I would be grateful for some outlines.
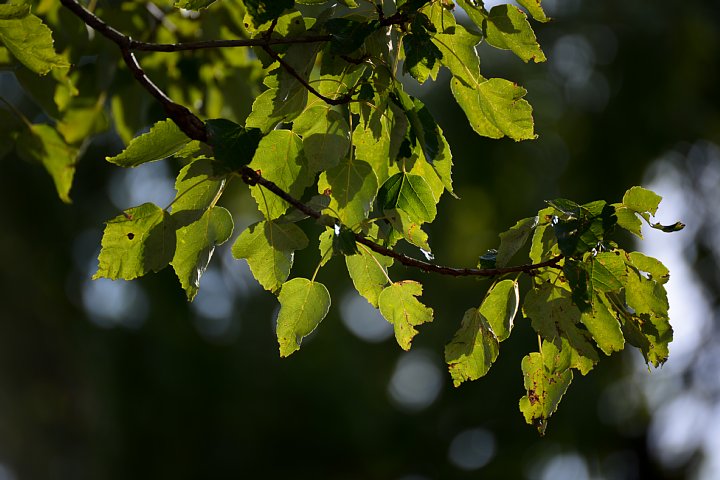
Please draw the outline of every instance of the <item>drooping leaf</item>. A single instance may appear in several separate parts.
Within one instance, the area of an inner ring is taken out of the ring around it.
[[[261,140],[254,157],[249,167],[260,172],[261,176],[273,182],[295,198],[300,198],[306,187],[312,183],[313,179],[307,168],[302,152],[302,141],[296,134],[287,130],[274,130]],[[286,201],[267,191],[260,186],[253,186],[250,190],[257,203],[259,210],[264,214],[266,219],[274,219],[279,217],[288,209],[289,205]]]
[[[567,341],[571,356],[571,366],[577,369],[584,375],[589,372],[599,360],[597,352],[592,345],[589,333],[583,328],[579,328],[580,318],[580,311],[573,303],[567,290],[555,287],[548,283],[544,283],[540,286],[532,289],[527,295],[523,304],[523,312],[526,317],[530,318],[533,329],[544,339],[559,345],[563,339]]]
[[[62,69],[70,66],[66,59],[55,52],[51,30],[36,16],[30,13],[30,6],[26,4],[11,4],[0,4],[0,43],[19,61],[29,69],[37,74],[44,75],[57,68]]]
[[[509,279],[505,279],[495,284],[488,292],[479,309],[479,313],[486,319],[497,339],[501,342],[508,338],[512,329],[514,319],[519,307],[519,286],[517,281]]]
[[[453,76],[460,79],[468,85],[475,86],[485,80],[480,74],[480,62],[475,47],[482,40],[482,36],[469,31],[460,25],[455,25],[453,33],[439,33],[433,36],[433,42],[442,53],[441,64],[449,69]]]
[[[423,231],[419,222],[415,221],[401,208],[397,208],[390,210],[386,210],[385,213],[390,223],[395,230],[400,233],[405,240],[421,249],[428,254],[431,250],[428,241],[428,235]]]
[[[175,227],[169,214],[156,205],[147,203],[131,208],[107,222],[103,236],[98,269],[93,278],[103,278],[132,280],[152,271],[158,271],[168,265],[174,255],[176,242]]]
[[[536,20],[542,22],[546,22],[550,20],[546,15],[541,4],[541,0],[518,0],[518,3],[522,6],[527,9],[531,16]]]
[[[535,138],[532,110],[528,102],[523,99],[526,93],[525,89],[509,81],[498,78],[492,78],[480,83],[476,86],[469,86],[456,77],[450,81],[453,95],[465,113],[472,127],[478,134],[492,138],[499,138],[507,136],[517,141]]]
[[[277,335],[281,357],[286,357],[299,349],[303,338],[310,334],[319,324],[328,313],[331,302],[329,292],[323,284],[303,278],[295,278],[283,284],[279,295],[280,309],[277,321]]]
[[[489,370],[492,364],[496,360],[499,353],[499,347],[498,340],[489,325],[484,315],[476,308],[471,308],[465,312],[460,328],[455,334],[452,340],[445,348],[445,359],[455,387],[467,380],[475,380],[485,375]]]
[[[172,155],[180,150],[191,141],[179,128],[172,120],[168,119],[156,123],[148,132],[133,139],[124,151],[117,155],[112,157],[106,157],[107,161],[123,167],[136,167],[145,163],[164,159]]]
[[[176,250],[171,262],[177,276],[187,296],[188,300],[192,301],[199,290],[200,279],[208,265],[216,246],[225,243],[230,237],[233,230],[233,222],[231,214],[224,208],[215,206],[209,209],[196,221],[177,230]]]
[[[361,246],[358,255],[346,256],[345,260],[348,272],[358,293],[364,297],[370,304],[377,308],[379,295],[388,283],[387,271],[394,261],[390,258],[371,251]]]
[[[288,278],[293,262],[294,252],[307,247],[308,239],[302,230],[295,224],[261,221],[248,227],[237,239],[232,248],[232,255],[238,259],[243,258],[247,260],[253,275],[265,289],[274,292],[278,290]]]
[[[485,32],[488,43],[498,48],[510,50],[525,62],[532,61],[536,63],[544,62],[546,58],[537,41],[533,31],[524,12],[512,5],[504,4],[493,7],[490,11],[485,24]]]
[[[616,209],[615,211],[618,226],[632,233],[641,239],[643,238],[641,230],[642,225],[642,221],[634,211],[620,204],[614,204]]]
[[[499,235],[500,239],[500,245],[498,249],[496,262],[498,267],[505,267],[516,253],[524,246],[533,230],[538,224],[538,217],[530,217],[518,221],[513,227]]]
[[[208,143],[213,146],[214,155],[217,162],[225,166],[230,170],[236,170],[250,163],[262,138],[262,134],[260,130],[255,128],[246,128],[229,120],[223,119],[213,119],[206,121],[208,133]]]
[[[395,338],[402,349],[409,350],[413,337],[419,332],[413,327],[433,321],[433,310],[420,303],[417,299],[422,293],[422,285],[417,282],[408,280],[394,283],[382,290],[378,298],[379,308],[384,318],[394,326]]]
[[[381,187],[377,196],[377,203],[382,210],[401,209],[408,214],[410,220],[419,224],[432,221],[437,214],[436,201],[426,181],[420,176],[400,172],[389,178]]]
[[[592,302],[592,309],[582,312],[581,317],[581,321],[590,333],[598,346],[606,355],[610,355],[612,352],[621,351],[624,347],[625,340],[618,320],[609,306],[608,301],[604,295],[596,295]]]
[[[318,182],[318,191],[323,192],[330,192],[330,201],[329,208],[336,213],[343,224],[351,227],[356,225],[366,218],[371,208],[372,203],[378,190],[377,179],[370,165],[364,161],[347,158],[339,165],[322,173]]]
[[[308,161],[309,169],[313,172],[317,172],[330,169],[338,165],[346,155],[350,146],[350,130],[346,120],[339,112],[331,109],[326,105],[316,105],[305,110],[293,123],[293,131],[302,137],[304,153]]]
[[[196,220],[203,212],[209,208],[225,184],[226,174],[220,169],[216,163],[208,159],[199,159],[190,163],[181,169],[176,180],[175,187],[177,194],[172,204],[172,211],[175,218],[180,218],[179,212],[189,212],[179,223],[186,224]]]
[[[543,341],[541,353],[533,352],[523,358],[522,363],[522,369],[524,376],[524,383],[527,394],[521,398],[519,405],[527,423],[535,426],[542,436],[545,432],[549,417],[555,412],[573,377],[572,371],[569,367],[570,355],[565,349],[558,349],[553,342]]]
[[[59,197],[64,203],[72,203],[69,194],[72,184],[78,158],[79,150],[65,142],[55,129],[48,125],[36,124],[22,131],[18,137],[16,147],[19,156],[28,161],[41,163],[45,168],[52,178]]]

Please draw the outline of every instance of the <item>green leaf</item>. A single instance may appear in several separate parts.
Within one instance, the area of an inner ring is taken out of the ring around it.
[[[256,128],[246,128],[229,120],[223,119],[213,119],[205,122],[208,133],[208,143],[213,147],[215,159],[230,170],[236,170],[250,163],[257,149],[259,143],[262,138],[262,134],[260,130]]]
[[[519,289],[518,282],[514,280],[506,279],[495,284],[488,292],[479,309],[480,314],[486,319],[497,339],[501,342],[508,338],[513,326],[513,321],[518,310],[519,304]]]
[[[631,252],[629,255],[629,259],[632,265],[642,272],[646,272],[650,275],[650,279],[655,281],[661,284],[665,284],[669,279],[669,270],[658,260],[639,252]]]
[[[323,284],[303,278],[294,278],[283,285],[279,295],[280,309],[277,321],[277,334],[281,357],[286,357],[299,349],[303,338],[310,334],[319,324],[328,313],[331,302],[329,292]]]
[[[567,341],[571,352],[571,365],[584,375],[590,371],[599,360],[598,354],[591,343],[589,333],[583,328],[579,328],[580,318],[580,312],[570,299],[570,292],[547,283],[543,284],[527,293],[523,306],[523,312],[526,317],[530,318],[533,329],[544,339],[559,344],[563,339]]]
[[[500,245],[498,249],[496,262],[498,267],[505,267],[516,253],[525,245],[531,233],[538,223],[538,217],[530,217],[518,221],[513,227],[499,235],[500,239]]]
[[[336,166],[346,155],[350,146],[350,128],[344,117],[338,112],[325,105],[316,105],[305,110],[293,123],[293,132],[301,136],[305,155],[311,172],[317,172],[329,169]]]
[[[270,132],[278,123],[285,122],[289,122],[296,118],[304,109],[308,100],[308,91],[304,88],[295,89],[285,98],[278,96],[278,88],[270,88],[257,97],[252,106],[252,111],[246,121],[246,127],[251,128],[258,128],[264,133]]]
[[[232,255],[238,259],[247,259],[248,264],[254,276],[265,289],[274,292],[278,290],[288,278],[293,263],[294,251],[306,248],[308,244],[308,238],[299,227],[292,223],[282,223],[262,221],[248,227],[237,239],[232,248]]]
[[[593,299],[591,309],[581,313],[581,321],[590,333],[598,346],[607,356],[613,352],[620,351],[624,348],[625,341],[618,318],[612,313],[612,309],[604,295],[596,295]]]
[[[413,327],[433,321],[433,311],[418,301],[416,297],[422,295],[422,285],[414,281],[407,280],[394,283],[382,290],[378,298],[379,308],[384,318],[394,326],[395,336],[398,343],[403,350],[409,350],[413,337],[419,332]]]
[[[626,341],[641,350],[646,361],[656,367],[660,366],[667,360],[669,353],[668,345],[673,340],[673,331],[668,319],[668,305],[666,293],[663,285],[653,280],[648,279],[638,272],[629,271],[625,292],[625,299],[627,307],[615,296],[614,309],[621,321],[622,328]]]
[[[216,0],[179,0],[174,3],[173,7],[179,8],[198,11],[202,9],[208,8]]]
[[[642,222],[636,213],[636,212],[620,204],[614,204],[617,221],[618,226],[632,233],[641,239],[643,238],[641,230]]]
[[[622,203],[628,208],[638,213],[643,213],[648,212],[654,216],[656,212],[662,197],[651,191],[638,186],[634,186],[628,190],[624,194]]]
[[[253,23],[256,27],[279,17],[285,10],[294,7],[294,0],[242,0],[243,3],[247,12],[253,20]]]
[[[568,354],[564,349],[560,350],[551,342],[543,341],[541,353],[534,352],[524,357],[521,364],[524,377],[524,384],[527,394],[521,398],[519,405],[527,423],[535,426],[542,436],[545,432],[548,420],[555,411],[572,380],[573,376],[572,372],[568,365]]]
[[[168,119],[156,123],[148,132],[133,139],[125,150],[119,154],[113,157],[106,157],[107,161],[123,167],[136,167],[145,163],[164,159],[172,155],[180,150],[191,141],[179,128],[172,120]]]
[[[437,213],[436,200],[426,181],[420,176],[400,172],[389,178],[380,189],[377,196],[377,203],[382,210],[401,209],[408,214],[410,220],[419,224],[432,221]]]
[[[403,37],[402,45],[405,55],[405,61],[403,65],[404,72],[409,72],[420,84],[425,82],[429,76],[436,79],[443,53],[438,48],[431,40],[430,32],[434,32],[435,29],[426,15],[420,13],[415,15],[411,23],[411,32]]]
[[[410,243],[425,251],[427,256],[431,250],[428,241],[428,235],[421,229],[421,225],[417,222],[412,220],[408,214],[400,208],[390,210],[386,210],[385,213],[393,228],[398,232]]]
[[[377,308],[378,306],[378,297],[388,282],[387,271],[394,261],[390,258],[374,252],[364,247],[359,247],[359,254],[345,257],[345,260],[348,272],[358,293],[364,297],[370,304]]]
[[[174,218],[192,218],[192,220],[179,222],[185,224],[197,220],[202,213],[209,208],[225,184],[226,178],[224,172],[220,172],[216,163],[208,159],[198,159],[182,168],[179,173],[175,185],[178,194],[172,204],[172,210]],[[179,212],[188,212],[188,215],[179,215]]]
[[[497,48],[511,50],[526,63],[530,60],[536,63],[544,62],[546,58],[537,41],[534,33],[527,19],[526,14],[516,7],[511,5],[504,4],[495,6],[490,11],[485,26],[487,42]]]
[[[198,220],[177,230],[175,255],[170,263],[173,267],[182,287],[186,293],[188,300],[192,301],[199,290],[200,278],[205,271],[213,254],[216,245],[221,245],[229,239],[233,230],[233,222],[231,214],[224,208],[216,206],[207,210]]]
[[[496,78],[490,79],[480,83],[476,86],[470,86],[459,79],[455,77],[451,81],[451,87],[453,95],[465,113],[472,127],[478,134],[492,138],[501,138],[506,135],[516,141],[536,138],[531,108],[528,102],[522,99],[526,93],[525,89],[507,80]]]
[[[352,227],[366,219],[370,210],[378,189],[377,179],[370,165],[364,161],[347,158],[339,165],[321,174],[318,183],[318,191],[323,192],[329,191],[331,198],[329,208],[336,213],[343,224]]]
[[[542,22],[546,22],[550,20],[546,15],[541,5],[541,0],[518,0],[518,3],[526,9],[535,20]]]
[[[445,359],[455,387],[467,380],[475,380],[485,375],[489,370],[499,353],[499,347],[498,340],[489,325],[484,315],[476,308],[471,308],[465,312],[460,328],[455,334],[452,340],[445,348]]]
[[[65,143],[61,136],[50,125],[36,124],[22,131],[17,139],[16,148],[19,156],[27,161],[41,163],[45,168],[52,178],[59,197],[64,203],[72,203],[69,194],[73,180],[79,153],[78,149]]]
[[[593,257],[589,265],[590,278],[592,291],[600,293],[616,292],[623,288],[627,278],[627,273],[625,264],[619,253],[615,252],[602,252]]]
[[[44,75],[57,68],[69,68],[69,64],[63,57],[55,52],[51,30],[36,16],[30,13],[30,5],[22,4],[1,4],[0,9],[0,43],[6,47],[14,57],[29,69],[37,74]]]
[[[262,177],[272,181],[295,198],[301,198],[305,189],[313,180],[312,176],[308,171],[302,151],[302,141],[296,134],[287,130],[274,130],[261,140],[254,157],[249,167],[256,171],[259,171]],[[286,201],[267,191],[260,186],[255,186],[251,188],[251,193],[257,202],[260,211],[264,214],[266,219],[274,219],[279,217],[288,209],[289,205]]]
[[[460,79],[468,85],[477,85],[485,80],[480,74],[480,62],[475,47],[482,40],[482,36],[474,33],[470,32],[460,25],[455,25],[453,33],[439,33],[433,36],[433,43],[438,47],[442,54],[441,62],[443,66],[449,69],[453,76]]]
[[[168,265],[174,255],[176,242],[175,227],[168,213],[164,211],[159,207],[150,203],[146,203],[137,207],[130,208],[118,216],[108,221],[102,239],[102,247],[99,257],[99,267],[92,279],[103,278],[130,280],[142,276],[151,271],[158,271]]]

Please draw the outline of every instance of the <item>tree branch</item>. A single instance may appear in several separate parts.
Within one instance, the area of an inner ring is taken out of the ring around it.
[[[513,273],[533,273],[541,268],[554,267],[563,259],[562,254],[544,262],[510,267],[486,269],[468,268],[457,268],[437,265],[416,259],[394,251],[378,244],[358,233],[354,233],[357,242],[384,256],[392,258],[405,266],[416,268],[426,272],[432,272],[450,276],[476,276],[489,277]],[[273,182],[264,178],[260,174],[249,167],[245,166],[240,172],[244,182],[250,185],[261,185],[299,210],[309,216],[316,219],[322,217],[321,213],[309,207],[283,190]]]
[[[178,51],[158,49],[169,47],[177,48],[181,44],[169,45],[136,42],[126,35],[114,29],[74,0],[60,0],[63,5],[89,26],[118,46],[125,62],[135,78],[156,100],[162,104],[167,114],[189,138],[208,144],[208,135],[204,122],[187,108],[174,102],[158,87],[151,81],[137,61],[132,50],[150,50],[139,46],[149,46],[158,47],[157,51]],[[522,272],[530,274],[541,268],[556,267],[563,257],[559,256],[541,263],[493,269],[457,268],[436,265],[401,254],[380,245],[356,232],[355,240],[382,255],[389,257],[406,266],[450,276],[481,276],[485,277]],[[264,178],[249,167],[241,167],[240,174],[244,182],[249,185],[260,185],[284,200],[294,207],[312,218],[319,219],[323,214],[302,203],[271,181]],[[263,48],[311,92],[328,103],[335,105],[348,102],[344,98],[330,99],[323,96],[311,86],[275,52],[269,46],[273,39],[259,37],[257,45]],[[389,17],[383,18],[381,22],[384,26],[405,21],[405,15],[397,13]],[[198,48],[214,48],[222,45],[213,45],[209,42],[198,42],[194,45],[204,45]],[[298,43],[289,41],[276,43]],[[323,41],[316,38],[312,40],[308,41]],[[233,42],[231,41],[210,41],[214,42]],[[190,50],[196,48],[184,48]]]

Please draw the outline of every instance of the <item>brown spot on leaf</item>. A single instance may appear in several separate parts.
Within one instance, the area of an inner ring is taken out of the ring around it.
[[[325,196],[331,196],[332,194],[332,190],[330,188],[326,188],[323,192],[322,194]]]
[[[530,402],[531,405],[533,405],[539,401],[539,397],[535,391],[536,390],[528,390],[528,398]]]

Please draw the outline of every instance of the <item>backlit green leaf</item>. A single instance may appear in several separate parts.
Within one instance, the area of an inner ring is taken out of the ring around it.
[[[175,7],[184,9],[193,10],[199,10],[204,9],[211,5],[216,0],[179,0],[174,3]]]
[[[518,282],[514,280],[506,279],[495,284],[488,292],[479,309],[480,314],[486,319],[496,337],[500,342],[508,338],[512,329],[514,319],[519,307],[519,291]]]
[[[485,375],[489,370],[499,353],[499,347],[498,340],[491,329],[484,315],[476,308],[471,308],[465,312],[460,329],[455,334],[452,340],[445,348],[445,360],[448,366],[455,387],[467,380],[475,380]]]
[[[393,263],[392,259],[371,251],[365,247],[360,246],[358,255],[346,256],[345,259],[346,265],[350,276],[357,291],[372,305],[377,308],[379,295],[388,283],[387,270]]]
[[[496,263],[498,267],[503,267],[507,265],[515,254],[524,246],[533,230],[537,225],[538,221],[538,217],[531,217],[520,220],[512,227],[508,230],[500,234],[500,245],[498,249]]]
[[[73,180],[79,153],[77,148],[67,144],[65,142],[55,129],[48,125],[36,124],[22,131],[18,137],[16,146],[18,154],[21,158],[31,162],[40,162],[51,176],[60,199],[66,203],[71,203],[69,195]]]
[[[626,191],[623,197],[623,204],[628,208],[638,213],[648,212],[654,216],[656,214],[658,206],[662,198],[662,197],[651,191],[638,186],[635,186]]]
[[[278,88],[270,88],[257,97],[253,104],[251,113],[247,118],[246,123],[246,127],[260,129],[263,133],[267,133],[273,129],[278,123],[291,121],[299,115],[304,109],[308,100],[308,91],[304,88],[294,89],[289,96],[285,98],[278,97]]]
[[[247,12],[253,20],[254,26],[259,26],[267,22],[277,18],[287,9],[294,7],[294,0],[242,0],[243,3]]]
[[[569,360],[567,351],[558,349],[552,342],[543,341],[541,353],[535,352],[525,356],[522,361],[522,369],[524,376],[524,385],[527,392],[525,396],[521,398],[519,405],[527,423],[535,426],[542,436],[545,432],[548,419],[556,410],[573,377],[572,371],[569,367]]]
[[[177,152],[183,147],[191,141],[179,128],[172,120],[168,119],[156,123],[148,132],[133,139],[124,151],[117,155],[112,157],[106,157],[107,161],[123,167],[135,167],[145,163],[164,159],[172,155]]]
[[[277,335],[281,356],[286,357],[299,349],[303,338],[310,334],[319,324],[328,313],[331,302],[329,293],[323,284],[303,278],[294,278],[283,285],[279,295],[280,309],[277,321]]]
[[[395,337],[399,345],[405,350],[409,350],[413,337],[419,332],[413,327],[433,321],[433,310],[420,303],[417,299],[422,293],[422,285],[417,282],[408,280],[394,283],[382,290],[378,298],[379,308],[384,318],[394,326]]]
[[[318,190],[323,193],[329,190],[331,198],[329,208],[336,213],[343,224],[352,227],[364,220],[367,216],[378,189],[376,176],[369,164],[363,161],[347,158],[339,165],[322,173],[318,182]]]
[[[478,134],[492,138],[499,138],[507,136],[517,141],[535,138],[532,114],[532,109],[527,101],[522,98],[526,93],[525,89],[507,80],[496,78],[490,79],[480,83],[476,86],[469,86],[457,78],[452,78],[451,87],[454,97],[465,113],[472,127]]]
[[[254,157],[249,167],[256,171],[259,171],[262,176],[276,184],[295,198],[300,198],[306,187],[310,185],[313,180],[312,176],[308,171],[302,151],[302,141],[296,134],[287,130],[274,130],[261,140]],[[266,219],[274,219],[285,213],[289,206],[286,201],[267,191],[260,186],[253,186],[250,191],[255,199],[261,212],[265,215]]]
[[[550,20],[546,15],[541,5],[541,0],[518,0],[518,3],[522,6],[527,9],[531,16],[536,20],[542,22],[546,22]]]
[[[179,215],[179,212],[187,212],[189,216],[196,215],[196,217],[179,223],[187,224],[197,219],[204,211],[208,209],[225,184],[226,176],[214,161],[207,159],[199,159],[181,168],[175,183],[177,194],[172,204],[172,210],[174,217],[178,218],[182,217],[189,218],[184,215]]]
[[[419,223],[432,222],[437,212],[435,199],[426,181],[420,176],[401,172],[392,176],[383,184],[378,193],[377,198],[378,204],[382,210],[401,209],[408,214],[410,220]]]
[[[37,74],[44,75],[56,68],[66,68],[70,66],[66,60],[55,52],[51,30],[36,16],[30,13],[30,5],[22,4],[1,4],[0,9],[0,43],[19,61],[29,69]]]
[[[103,236],[98,269],[93,278],[103,278],[132,280],[152,271],[158,271],[168,265],[174,255],[176,242],[175,227],[169,214],[156,205],[147,203],[127,210],[120,215],[108,221]]]
[[[632,265],[642,272],[646,272],[650,275],[650,279],[655,281],[661,284],[665,284],[669,279],[669,270],[658,260],[652,257],[647,256],[640,252],[631,252],[628,256]]]
[[[350,144],[350,132],[348,124],[344,117],[338,112],[331,109],[326,105],[316,105],[305,110],[293,123],[293,131],[302,137],[303,147],[311,172],[316,172],[329,169],[336,166],[347,154]]]
[[[207,210],[198,220],[177,230],[176,251],[171,263],[180,282],[187,295],[188,300],[192,301],[197,293],[199,288],[200,279],[207,267],[216,246],[225,243],[230,237],[233,230],[233,222],[231,214],[224,208],[216,206]]]
[[[530,318],[533,329],[544,339],[559,344],[562,339],[567,340],[571,353],[571,365],[584,375],[590,371],[600,358],[591,343],[590,335],[585,329],[578,326],[580,322],[580,311],[573,303],[567,290],[555,287],[547,282],[531,290],[527,295],[523,304],[523,312],[526,317]]]
[[[243,258],[247,260],[253,275],[265,289],[273,292],[279,289],[288,278],[293,263],[294,251],[306,248],[309,241],[302,230],[296,225],[292,223],[282,223],[262,221],[249,226],[237,239],[232,248],[232,255],[238,259]]]
[[[524,12],[512,5],[502,4],[492,8],[488,14],[485,31],[488,43],[498,48],[512,51],[525,62],[531,60],[536,63],[545,61],[546,57],[538,44],[534,33]]]
[[[613,352],[620,351],[624,348],[625,341],[620,324],[604,295],[596,295],[593,299],[592,304],[592,308],[581,313],[581,321],[590,333],[598,346],[607,356]]]

